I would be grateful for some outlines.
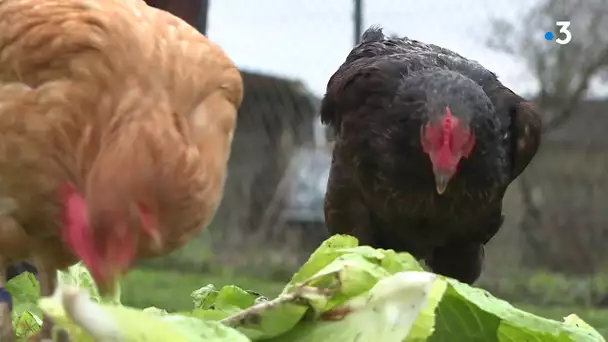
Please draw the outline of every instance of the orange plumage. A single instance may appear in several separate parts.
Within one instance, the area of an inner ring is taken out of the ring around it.
[[[83,258],[94,274],[102,290],[109,290],[116,277],[125,272],[134,259],[167,253],[183,245],[209,223],[221,199],[232,138],[243,93],[241,77],[234,64],[221,49],[180,19],[137,0],[0,0],[0,271],[11,262],[33,258],[39,271],[42,295],[51,295],[56,282],[56,272]],[[0,309],[0,340],[11,341],[10,316]],[[1,286],[6,275],[0,275]]]

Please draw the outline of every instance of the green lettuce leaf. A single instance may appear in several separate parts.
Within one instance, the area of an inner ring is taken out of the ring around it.
[[[486,291],[469,286],[452,279],[445,278],[448,286],[443,298],[437,308],[436,329],[428,340],[429,342],[440,341],[468,341],[472,340],[489,341],[537,341],[548,342],[552,341],[593,342],[605,341],[600,335],[579,318],[577,323],[581,326],[539,317],[516,308],[507,302],[494,297]],[[455,340],[454,336],[459,336]]]
[[[254,292],[230,285],[218,289],[210,284],[192,292],[193,311],[170,313],[161,308],[151,307],[141,310],[120,305],[120,291],[108,298],[101,298],[89,272],[80,263],[59,274],[60,287],[52,297],[39,298],[39,286],[33,274],[25,273],[7,282],[6,287],[14,298],[13,323],[20,342],[40,330],[43,312],[53,318],[57,325],[66,330],[73,341],[209,341],[244,342],[248,341],[299,342],[332,341],[341,342],[356,341],[433,342],[484,341],[509,342],[513,341],[606,342],[600,334],[576,315],[570,315],[562,322],[543,318],[518,309],[483,290],[425,271],[410,254],[358,245],[356,238],[338,234],[326,240],[292,278],[278,297],[270,300]]]
[[[424,308],[437,276],[431,273],[416,271],[397,273],[377,282],[369,292],[361,294],[326,312],[318,320],[301,323],[287,333],[270,340],[272,342],[304,342],[327,341],[341,342],[364,341],[400,342],[405,340],[418,317],[420,311]]]
[[[336,235],[324,242],[294,276],[277,299],[256,305],[234,315],[223,319],[223,322],[233,326],[253,340],[263,340],[275,338],[290,331],[303,322],[315,321],[334,308],[342,306],[354,298],[369,296],[369,292],[379,281],[405,271],[421,271],[422,269],[415,259],[407,253],[397,253],[391,250],[374,249],[367,246],[358,246],[355,238],[345,235]],[[428,336],[432,330],[434,319],[433,309],[423,309],[425,315],[421,315],[415,329],[417,336]],[[441,296],[441,287],[433,298],[434,306]]]
[[[69,336],[75,340],[85,342],[89,341],[162,342],[170,341],[181,342],[196,342],[201,341],[214,342],[218,341],[233,342],[249,342],[248,338],[237,331],[214,321],[205,321],[189,317],[174,315],[160,315],[120,305],[101,303],[91,299],[89,293],[72,286],[61,285],[52,297],[40,298],[39,304],[43,311],[51,317],[59,326],[67,331]]]

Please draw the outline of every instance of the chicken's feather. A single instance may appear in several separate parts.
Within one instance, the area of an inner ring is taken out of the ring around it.
[[[130,201],[147,208],[149,215],[154,216],[164,243],[162,248],[151,250],[152,233],[138,240],[138,256],[142,257],[166,253],[184,244],[210,221],[221,198],[237,111],[242,101],[243,91],[240,73],[222,49],[184,22],[168,13],[149,7],[141,0],[0,0],[0,194],[0,198],[14,198],[15,206],[3,208],[5,217],[0,217],[0,255],[9,260],[34,256],[42,273],[53,274],[55,269],[67,267],[76,260],[74,252],[86,259],[86,251],[69,249],[62,240],[62,216],[65,203],[75,203],[82,212],[82,201],[86,202],[89,215],[111,209],[123,213],[128,223],[132,221]],[[71,231],[65,236],[72,246],[81,245],[85,235]],[[60,197],[57,190],[66,182],[73,184],[76,195]],[[81,215],[69,210],[70,221],[80,226],[87,224]],[[20,248],[7,248],[14,242],[20,243]]]
[[[353,48],[344,62],[330,78],[321,107],[321,120],[334,128],[336,135],[332,163],[325,201],[325,221],[330,233],[348,233],[358,237],[361,243],[381,248],[404,250],[426,261],[437,271],[470,283],[478,277],[483,259],[483,247],[496,233],[503,223],[502,200],[508,186],[525,168],[536,153],[540,140],[540,114],[531,104],[505,87],[492,72],[477,63],[447,49],[406,38],[387,38],[380,27],[372,27],[363,34],[362,42]],[[447,193],[437,194],[432,162],[423,147],[423,128],[444,117],[446,106],[476,140],[471,155],[459,161],[457,173],[449,180]]]

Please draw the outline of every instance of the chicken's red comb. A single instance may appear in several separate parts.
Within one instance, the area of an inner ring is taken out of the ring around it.
[[[454,116],[453,118],[450,108],[446,105],[445,111],[445,115],[442,121],[443,137],[443,145],[447,145],[449,146],[451,139],[453,127],[453,120],[457,120]]]

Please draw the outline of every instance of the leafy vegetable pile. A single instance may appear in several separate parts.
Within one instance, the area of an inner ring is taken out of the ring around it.
[[[561,322],[542,318],[517,309],[484,291],[432,273],[425,272],[410,254],[358,246],[357,239],[348,236],[336,235],[325,241],[295,275],[276,299],[268,299],[254,292],[231,286],[217,289],[211,284],[192,292],[194,307],[190,312],[171,313],[152,307],[143,310],[122,306],[118,295],[113,298],[101,298],[85,268],[78,264],[60,275],[61,286],[52,297],[38,298],[38,285],[33,275],[26,273],[12,280],[7,286],[14,299],[13,323],[20,339],[24,340],[39,330],[43,311],[53,318],[57,324],[66,330],[73,341],[105,341],[244,342],[248,341],[299,342],[331,341],[335,342],[374,341],[396,342],[409,341],[605,341],[599,333],[575,315],[570,315]]]

